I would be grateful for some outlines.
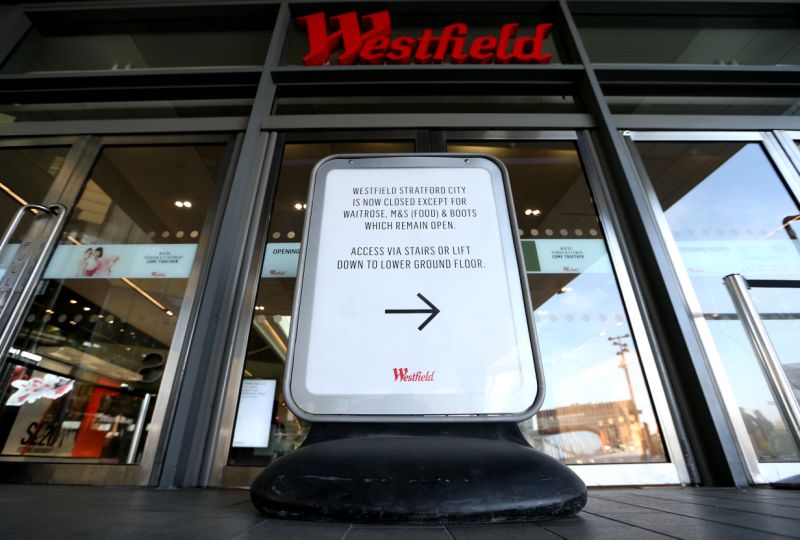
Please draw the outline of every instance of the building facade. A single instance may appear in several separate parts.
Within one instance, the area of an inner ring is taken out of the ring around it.
[[[300,447],[308,428],[284,405],[282,384],[309,177],[316,162],[331,154],[471,152],[495,155],[509,171],[547,387],[547,397],[540,413],[520,426],[531,445],[568,463],[590,485],[696,484],[741,486],[770,483],[800,472],[800,367],[795,344],[800,331],[800,242],[797,237],[800,196],[800,3],[795,1],[388,1],[132,1],[12,3],[0,5],[0,256],[0,477],[7,481],[174,486],[246,486],[267,463]]]

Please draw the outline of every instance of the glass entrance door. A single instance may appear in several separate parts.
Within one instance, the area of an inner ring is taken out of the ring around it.
[[[588,143],[575,133],[446,133],[447,152],[480,152],[499,158],[508,170],[528,278],[547,390],[542,410],[520,427],[532,446],[570,465],[589,485],[662,484],[682,482],[683,459],[632,290],[617,248],[608,208],[593,192],[600,184],[597,171],[592,165]]]
[[[68,182],[77,158],[85,144],[85,140],[65,139],[53,139],[45,141],[0,141],[0,330],[0,349],[10,340],[13,321],[19,315],[16,311],[22,298],[31,292],[26,290],[30,283],[29,277],[35,262],[41,259],[48,243],[52,244],[56,237],[56,230],[64,220],[66,207],[62,204],[62,194]]]
[[[237,329],[236,344],[232,353],[232,369],[223,416],[223,426],[216,450],[213,485],[249,486],[255,476],[270,462],[299,448],[306,436],[309,426],[291,413],[284,400],[282,386],[295,287],[297,266],[303,231],[310,175],[316,163],[325,157],[336,154],[405,153],[427,150],[427,140],[417,132],[399,131],[395,132],[312,133],[288,134],[279,139],[277,167],[268,173],[275,192],[265,204],[264,222],[258,239],[261,256],[254,257],[253,281],[248,292],[249,298]]]
[[[170,390],[181,352],[178,345],[188,323],[198,271],[210,234],[211,217],[218,204],[235,142],[229,135],[185,138],[94,138],[80,159],[80,170],[62,191],[59,201],[65,209],[51,247],[25,263],[41,270],[28,277],[30,295],[17,301],[17,318],[0,367],[0,460],[19,462],[65,462],[98,465],[146,465],[142,467],[97,470],[92,482],[147,482]],[[21,185],[34,183],[7,167],[0,176],[15,175]]]
[[[800,452],[791,422],[751,346],[744,326],[722,278],[730,274],[740,274],[754,280],[795,279],[800,275],[800,258],[795,221],[800,213],[798,202],[800,179],[775,135],[767,133],[637,133],[627,134],[632,151],[638,155],[642,176],[649,181],[650,197],[677,274],[682,283],[685,299],[703,343],[708,361],[753,483],[773,482],[787,476],[789,471],[800,472]]]
[[[484,153],[500,157],[509,170],[525,254],[534,303],[537,329],[544,359],[548,401],[535,419],[521,426],[533,445],[571,465],[591,485],[662,484],[689,482],[683,458],[636,303],[612,228],[607,224],[608,206],[594,200],[590,185],[598,178],[586,179],[584,158],[587,143],[574,132],[433,133],[410,140],[364,134],[318,141],[309,133],[307,141],[287,141],[282,147],[282,161],[273,173],[276,192],[265,227],[264,259],[256,269],[258,281],[242,319],[251,323],[240,326],[232,356],[233,369],[217,454],[214,484],[245,486],[271,460],[299,448],[307,429],[287,408],[282,397],[282,381],[307,191],[311,171],[318,160],[335,153],[438,151]],[[426,137],[441,146],[420,148]]]

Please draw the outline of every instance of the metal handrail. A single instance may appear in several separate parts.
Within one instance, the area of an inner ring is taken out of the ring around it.
[[[759,279],[753,280],[744,278],[748,288],[800,288],[800,280],[772,279]]]
[[[782,283],[787,280],[774,280],[775,285],[768,284],[773,280],[748,280],[739,274],[732,274],[722,278],[730,294],[736,309],[745,327],[746,332],[756,355],[766,376],[767,381],[775,396],[777,404],[788,424],[789,430],[797,445],[800,449],[800,406],[794,396],[791,385],[781,365],[776,351],[770,339],[756,307],[748,291],[750,286],[763,287],[779,287],[778,283]],[[800,282],[794,281],[792,287],[800,287]]]

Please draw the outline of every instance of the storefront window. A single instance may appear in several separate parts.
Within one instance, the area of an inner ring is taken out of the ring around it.
[[[666,64],[737,65],[800,65],[800,27],[796,17],[725,17],[723,13],[710,16],[641,16],[617,14],[613,15],[587,15],[575,17],[581,37],[593,63],[647,63]]]
[[[33,26],[0,69],[1,74],[15,74],[39,72],[119,70],[158,68],[222,66],[262,66],[265,59],[270,37],[271,20],[264,14],[248,19],[238,19],[225,16],[197,17],[187,13],[180,18],[137,20],[133,17],[125,20],[95,20],[92,16],[75,20],[67,14],[45,13],[32,14]]]
[[[230,465],[262,465],[297,449],[305,439],[309,427],[290,412],[285,403],[282,388],[296,277],[310,176],[314,166],[320,160],[333,154],[394,153],[406,153],[415,151],[413,142],[336,142],[332,143],[298,143],[285,145],[278,178],[278,185],[267,236],[266,251],[252,319],[237,419],[241,421],[249,412],[242,410],[245,395],[253,396],[267,392],[266,406],[271,412],[262,445],[257,447],[249,440],[253,435],[235,431],[228,461]],[[256,401],[257,414],[263,414],[262,403]],[[261,431],[266,426],[257,424]]]
[[[177,321],[187,296],[187,285],[206,217],[215,204],[213,194],[225,167],[226,144],[106,147],[101,153],[70,216],[61,240],[50,260],[27,315],[0,374],[0,451],[2,455],[77,459],[94,463],[138,463],[147,433],[147,429],[171,349]]]
[[[761,462],[797,461],[800,457],[749,341],[723,280],[725,275],[738,273],[749,279],[796,279],[800,272],[800,258],[793,221],[800,212],[761,145],[756,142],[638,142],[637,147],[664,213],[703,313],[757,456]],[[769,332],[790,331],[788,338],[795,344],[797,336],[793,326],[767,320]],[[784,347],[784,338],[772,336]],[[770,294],[758,291],[760,299]],[[769,309],[765,311],[780,312],[781,308]]]
[[[509,172],[534,311],[536,328],[547,387],[545,403],[534,418],[520,425],[523,432],[534,447],[569,464],[664,462],[666,457],[659,426],[643,375],[639,357],[597,215],[575,144],[571,142],[505,142],[454,142],[448,145],[448,151],[489,153],[502,160]]]

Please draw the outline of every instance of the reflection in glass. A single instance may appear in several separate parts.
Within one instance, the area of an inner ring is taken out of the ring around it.
[[[727,19],[716,15],[704,17],[692,16],[643,16],[614,14],[575,16],[581,36],[592,61],[596,63],[635,63],[737,65],[800,65],[800,35],[796,17],[733,17]]]
[[[49,202],[48,195],[54,180],[65,160],[69,147],[31,147],[27,148],[0,148],[0,236],[22,205]],[[11,241],[18,242],[21,234],[26,227],[23,222]],[[0,258],[0,269],[5,267]]]
[[[791,387],[795,399],[800,404],[800,356],[797,345],[797,340],[800,335],[800,288],[763,288],[755,287],[748,290],[759,313],[768,335]],[[798,246],[800,251],[800,241],[794,239]]]
[[[199,239],[208,211],[213,205],[213,191],[224,166],[225,144],[109,147],[102,151],[70,216],[61,241],[50,260],[30,310],[8,356],[5,368],[0,373],[0,450],[3,455],[73,458],[106,463],[136,463],[139,459],[175,331]]]
[[[533,419],[520,426],[535,447],[571,464],[657,462],[666,460],[659,427],[644,379],[638,354],[603,237],[603,234],[574,142],[471,142],[449,144],[448,151],[489,153],[503,160],[509,172],[534,309],[536,328],[547,384],[546,398],[541,410]]]
[[[256,298],[248,343],[243,377],[244,381],[275,380],[276,386],[266,447],[237,446],[235,441],[229,453],[229,465],[263,465],[298,448],[306,437],[308,426],[289,411],[283,397],[282,387],[295,286],[295,277],[304,222],[310,175],[316,163],[323,158],[334,154],[389,153],[406,153],[415,151],[412,142],[338,142],[334,143],[302,143],[285,145],[278,177],[277,191],[273,205],[267,238],[266,252]],[[242,410],[244,401],[240,395],[238,415],[248,414]]]
[[[738,273],[749,279],[790,278],[800,276],[800,257],[793,222],[799,211],[761,145],[753,142],[639,142],[637,146],[660,203],[700,304],[759,460],[764,461],[796,461],[799,456],[791,437],[722,280],[725,275]]]
[[[224,66],[261,66],[265,58],[271,32],[261,28],[251,28],[259,21],[255,21],[235,30],[184,31],[153,31],[143,28],[117,28],[118,33],[112,33],[113,25],[104,25],[105,34],[87,30],[82,34],[78,26],[58,24],[33,28],[0,68],[2,74],[63,71],[124,70],[150,68]],[[177,28],[181,25],[178,21],[162,21]],[[200,30],[201,26],[197,24],[193,29]]]

